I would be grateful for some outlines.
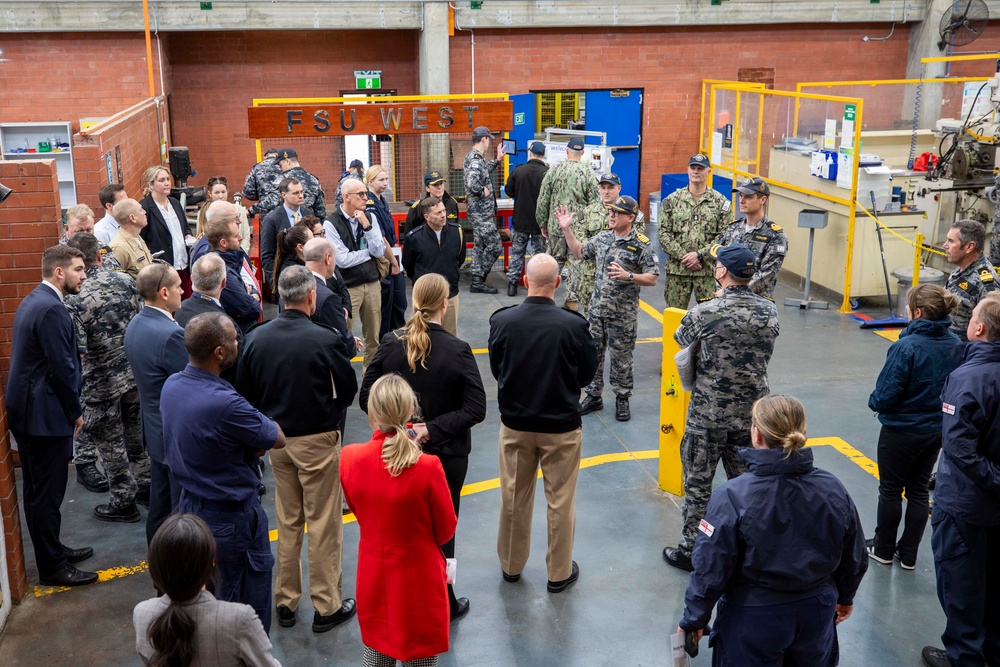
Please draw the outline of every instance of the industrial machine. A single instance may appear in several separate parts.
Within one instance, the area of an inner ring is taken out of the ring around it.
[[[586,143],[583,160],[599,179],[602,175],[613,171],[612,167],[614,160],[612,153],[613,148],[607,145],[607,135],[603,132],[578,130],[571,130],[550,127],[545,129],[545,138],[543,143],[546,147],[545,160],[551,168],[566,160],[566,144],[574,136],[584,137],[585,142],[587,137],[600,137],[600,144]]]

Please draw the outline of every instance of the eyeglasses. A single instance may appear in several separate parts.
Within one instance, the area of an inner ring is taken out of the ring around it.
[[[161,272],[155,292],[158,293],[164,287],[163,283],[166,277],[169,273],[172,266],[169,262],[161,259],[154,259],[152,263],[162,266]]]
[[[367,195],[367,191],[355,191],[357,192],[353,192],[347,193],[348,196],[352,195],[366,197]]]

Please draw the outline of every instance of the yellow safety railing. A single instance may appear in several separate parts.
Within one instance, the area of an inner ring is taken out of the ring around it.
[[[668,308],[663,311],[663,348],[661,386],[658,485],[661,490],[677,496],[684,495],[682,471],[680,457],[680,446],[683,434],[690,397],[690,393],[682,389],[674,359],[674,355],[681,349],[673,337],[687,311],[675,308]]]
[[[922,264],[922,256],[924,252],[946,257],[945,253],[933,247],[924,244],[925,236],[921,233],[917,233],[914,240],[908,239],[886,225],[858,202],[854,203],[862,210],[866,216],[874,220],[879,227],[899,239],[914,247],[914,258],[912,286],[916,286],[919,282],[919,277]]]

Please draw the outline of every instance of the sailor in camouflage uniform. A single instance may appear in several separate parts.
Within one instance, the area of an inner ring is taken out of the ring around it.
[[[690,158],[687,169],[689,182],[687,186],[676,190],[662,200],[659,213],[658,235],[661,247],[666,255],[664,295],[666,306],[687,310],[693,290],[697,301],[712,299],[716,288],[711,261],[703,261],[712,245],[727,228],[733,219],[731,201],[716,190],[706,187],[711,164],[706,156],[699,153]]]
[[[985,242],[985,227],[979,222],[972,220],[959,220],[949,229],[944,246],[947,260],[958,267],[949,275],[946,288],[959,299],[959,306],[951,316],[952,323],[950,329],[964,341],[967,341],[967,328],[974,308],[987,293],[996,291],[1000,288],[994,268],[982,253]]]
[[[601,176],[599,184],[599,200],[586,207],[581,216],[574,216],[571,228],[575,237],[583,244],[601,232],[609,228],[609,207],[619,196],[621,189],[620,178],[612,172]],[[570,253],[567,261],[569,268],[567,284],[567,294],[574,294],[578,300],[578,311],[586,318],[594,290],[596,268],[594,259],[578,259]],[[638,218],[632,225],[639,226]]]
[[[125,275],[101,268],[99,241],[90,233],[79,233],[68,244],[84,253],[87,278],[78,295],[67,297],[66,304],[86,351],[82,361],[83,383],[81,394],[84,424],[77,438],[84,446],[95,446],[108,478],[111,498],[109,504],[97,506],[94,511],[99,520],[114,522],[136,522],[141,518],[136,503],[137,494],[148,503],[150,465],[143,444],[138,393],[124,350],[124,335],[130,321],[139,312],[140,302],[134,281]]]
[[[339,208],[343,203],[343,197],[341,193],[341,188],[344,182],[349,179],[359,180],[364,183],[366,170],[361,160],[353,159],[347,170],[343,172],[336,188],[335,201],[336,208]]]
[[[473,235],[474,245],[471,269],[472,277],[471,292],[476,293],[496,294],[498,290],[488,285],[486,279],[502,249],[502,242],[496,226],[496,202],[493,181],[493,175],[502,157],[502,143],[497,145],[495,160],[487,160],[484,156],[494,136],[487,127],[480,126],[475,128],[472,135],[474,144],[464,161],[464,181],[466,192],[466,203],[467,215],[473,226]]]
[[[583,158],[585,147],[583,137],[574,137],[567,143],[566,160],[551,168],[545,175],[538,197],[536,219],[543,233],[547,238],[547,252],[556,259],[561,269],[568,261],[567,245],[556,216],[556,209],[564,205],[571,214],[582,220],[584,209],[600,200],[598,179]],[[573,278],[571,266],[566,297],[566,307],[577,310],[579,297],[571,288],[580,280]]]
[[[681,458],[684,480],[683,533],[678,548],[664,548],[663,556],[672,566],[691,571],[691,555],[697,533],[711,495],[713,478],[720,458],[730,479],[746,471],[738,453],[739,449],[750,446],[751,409],[754,401],[768,393],[767,370],[779,329],[777,311],[772,302],[752,292],[749,286],[757,272],[754,253],[741,243],[722,247],[714,245],[709,254],[715,261],[715,277],[722,286],[722,295],[696,306],[685,315],[674,337],[683,348],[698,343],[695,361],[696,378],[690,401],[681,448]]]
[[[617,198],[609,207],[609,229],[601,232],[584,244],[577,239],[572,229],[572,216],[567,207],[560,207],[556,212],[558,223],[563,230],[568,248],[576,258],[595,259],[596,279],[587,319],[601,359],[595,377],[585,389],[586,397],[580,404],[580,413],[584,415],[603,408],[602,392],[604,384],[603,373],[605,348],[610,350],[610,382],[616,395],[616,419],[621,422],[630,420],[629,398],[633,388],[633,353],[636,341],[638,305],[640,286],[654,286],[659,273],[657,256],[645,235],[637,232],[634,225],[639,209],[634,198],[626,196]]]
[[[259,214],[263,217],[280,203],[280,197],[275,203],[269,195],[278,194],[278,185],[283,177],[275,159],[278,153],[276,148],[267,148],[264,153],[263,160],[253,166],[246,178],[242,191],[243,197],[258,202],[247,209],[248,214],[251,218]]]
[[[280,192],[280,182],[286,178],[293,178],[302,184],[304,197],[303,206],[312,210],[314,215],[318,216],[322,220],[326,221],[325,194],[317,177],[307,171],[299,165],[297,153],[293,148],[279,149],[275,158],[274,163],[279,170],[279,177],[273,190],[268,191],[256,206],[263,214],[283,204]]]
[[[717,242],[721,245],[729,245],[733,243],[741,243],[753,251],[757,259],[757,270],[750,283],[750,290],[766,298],[772,298],[774,288],[788,248],[787,238],[779,225],[769,220],[765,214],[765,208],[770,192],[768,184],[758,177],[748,179],[732,191],[740,193],[739,207],[746,219],[731,223]]]

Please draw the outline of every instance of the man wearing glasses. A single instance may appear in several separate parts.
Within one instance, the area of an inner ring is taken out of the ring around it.
[[[750,283],[750,289],[755,293],[770,299],[777,281],[779,272],[787,252],[788,242],[782,228],[767,218],[765,211],[770,192],[768,184],[759,177],[751,177],[732,191],[740,193],[739,210],[746,217],[729,225],[717,243],[723,246],[740,243],[749,248],[757,259],[757,269]],[[721,295],[721,289],[716,292],[716,296]]]
[[[336,264],[340,269],[351,298],[351,317],[347,322],[348,330],[353,331],[354,317],[361,317],[364,346],[363,369],[367,368],[378,346],[378,335],[381,322],[381,294],[379,269],[374,258],[384,257],[386,246],[378,224],[373,224],[365,214],[368,191],[364,183],[354,179],[346,179],[341,186],[342,204],[324,224],[327,239],[333,243],[336,253]]]
[[[566,205],[556,207],[555,216],[564,233],[569,251],[578,259],[594,259],[596,267],[594,290],[587,317],[600,359],[597,372],[592,381],[585,389],[586,396],[579,406],[582,415],[603,409],[602,391],[604,384],[603,370],[605,349],[610,348],[610,382],[616,395],[616,421],[627,421],[631,419],[629,401],[633,387],[633,355],[637,331],[637,318],[640,286],[655,286],[659,273],[658,258],[645,235],[636,231],[634,224],[639,211],[637,202],[630,196],[621,196],[609,205],[609,229],[601,232],[582,245],[571,229],[573,217]]]

